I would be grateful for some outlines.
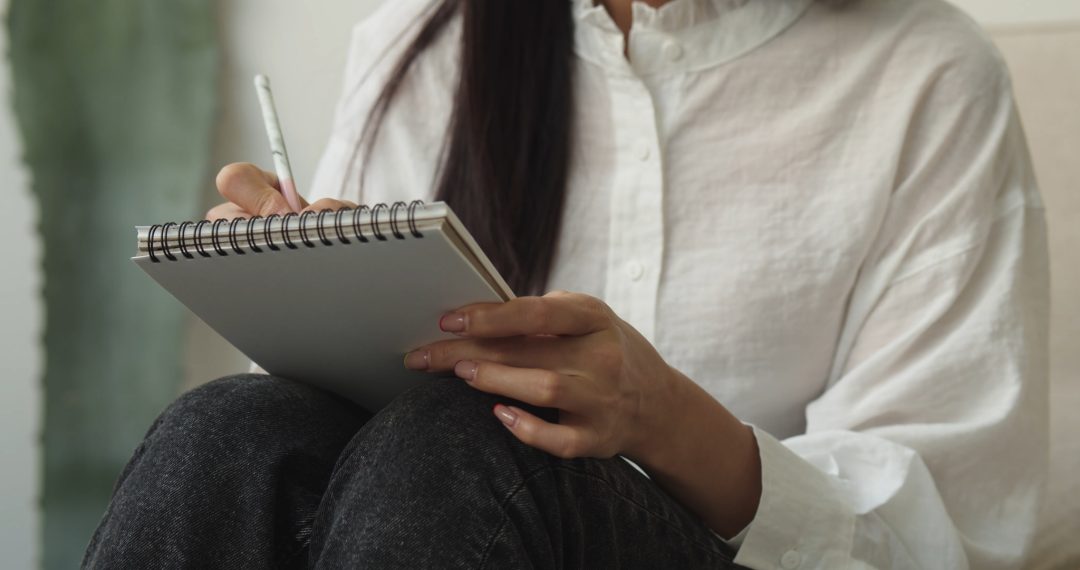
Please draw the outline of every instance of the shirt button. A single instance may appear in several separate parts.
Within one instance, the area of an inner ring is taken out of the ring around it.
[[[672,62],[678,61],[683,55],[684,51],[681,45],[677,42],[673,40],[668,40],[663,46],[662,51],[665,57]]]
[[[640,280],[643,276],[644,272],[644,268],[642,264],[636,261],[632,261],[626,265],[626,271],[627,275],[631,280],[636,281]]]
[[[651,154],[651,147],[647,144],[642,144],[639,150],[639,157],[642,162],[646,161],[650,158]]]
[[[787,570],[795,570],[801,563],[801,557],[799,553],[793,550],[789,550],[783,554],[780,561],[783,568]]]

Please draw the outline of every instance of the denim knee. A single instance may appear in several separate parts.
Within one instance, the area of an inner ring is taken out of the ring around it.
[[[338,455],[369,415],[340,398],[299,383],[261,375],[236,375],[212,382],[183,394],[160,415],[118,478],[112,502],[88,551],[89,567],[175,566],[194,567],[225,566],[269,567],[299,552]],[[109,563],[110,557],[127,557],[133,553],[140,558],[129,564]]]
[[[199,386],[183,394],[162,413],[159,422],[182,422],[189,425],[234,421],[238,419],[237,412],[249,410],[258,410],[271,414],[279,408],[283,409],[304,397],[305,388],[294,382],[270,376],[255,374],[238,374],[221,378]]]
[[[486,428],[500,427],[487,420],[495,420],[491,410],[499,400],[496,396],[479,391],[469,386],[462,380],[455,378],[433,378],[430,382],[412,389],[400,395],[374,417],[373,422],[405,426],[411,424],[425,428],[415,431],[441,438],[455,438],[467,432],[474,437],[478,432],[498,431]]]
[[[150,429],[147,439],[163,432],[178,444],[186,442],[198,446],[229,447],[250,449],[279,440],[290,431],[310,431],[315,428],[334,429],[340,423],[344,430],[355,432],[366,418],[358,408],[333,395],[295,381],[257,374],[240,374],[222,378],[192,389],[180,397],[165,410]]]
[[[531,463],[545,460],[542,453],[521,443],[498,420],[493,413],[494,404],[510,401],[506,398],[480,392],[458,378],[433,378],[430,382],[405,392],[374,416],[353,439],[343,454],[345,462],[365,462],[377,456],[383,464],[389,463],[403,472],[424,473],[438,472],[429,468],[434,464],[456,471],[473,470],[484,464],[504,464],[508,461]],[[428,467],[413,471],[408,465]]]

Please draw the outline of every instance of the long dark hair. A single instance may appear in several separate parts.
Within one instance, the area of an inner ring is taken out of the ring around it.
[[[397,63],[374,106],[363,135],[369,150],[388,108],[417,58],[430,46],[459,11],[463,20],[460,76],[437,182],[436,198],[450,204],[516,294],[537,294],[543,291],[552,266],[561,221],[569,162],[572,107],[572,53],[573,31],[571,2],[564,0],[441,0],[421,25],[416,37]]]

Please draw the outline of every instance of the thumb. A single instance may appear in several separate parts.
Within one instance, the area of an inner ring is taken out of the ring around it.
[[[276,176],[272,173],[264,171],[249,163],[236,163],[225,166],[219,173],[216,180],[219,193],[226,199],[252,215],[267,216],[274,214],[283,215],[294,211],[280,191],[280,185]],[[301,199],[301,208],[308,204]]]

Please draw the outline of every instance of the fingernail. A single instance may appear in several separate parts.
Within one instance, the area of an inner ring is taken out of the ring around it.
[[[516,425],[518,418],[516,414],[506,406],[498,404],[494,407],[494,413],[506,427],[513,427]]]
[[[429,368],[430,362],[430,356],[428,351],[424,350],[418,350],[406,354],[404,361],[404,365],[407,369],[414,370],[425,370]]]
[[[441,330],[447,332],[463,332],[466,328],[466,315],[459,313],[449,313],[442,317],[439,324]]]
[[[477,363],[470,361],[460,361],[455,366],[455,373],[458,377],[468,381],[475,379],[477,368]]]

